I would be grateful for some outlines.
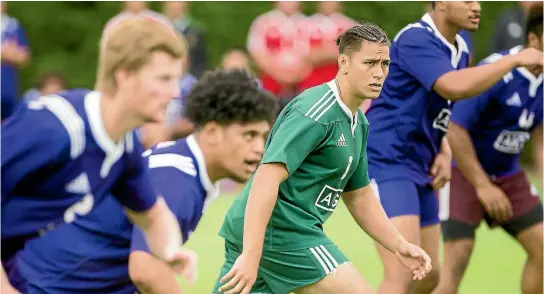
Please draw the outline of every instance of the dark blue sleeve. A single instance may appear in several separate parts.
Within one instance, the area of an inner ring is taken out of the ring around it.
[[[41,170],[70,161],[70,138],[64,126],[54,114],[45,108],[35,110],[26,108],[21,109],[1,125],[1,170],[2,201],[13,192],[13,190],[26,179],[33,175],[39,175],[43,176],[47,173],[37,173]]]
[[[184,243],[188,240],[190,232],[194,229],[194,220],[202,212],[197,209],[202,206],[204,197],[196,185],[198,180],[196,177],[189,175],[174,167],[158,167],[150,170],[152,184],[156,189],[158,193],[162,196],[170,209],[175,215],[180,225]],[[149,252],[143,232],[134,225],[132,236],[131,247],[131,251],[144,251]]]
[[[133,140],[134,148],[131,152],[125,155],[127,163],[123,176],[115,186],[112,191],[118,201],[125,207],[137,212],[145,211],[151,208],[156,203],[157,195],[151,183],[147,169],[147,162],[146,158],[142,157],[143,148],[140,142],[135,135]]]
[[[502,79],[500,82],[491,88],[479,95],[475,97],[468,99],[461,100],[455,103],[452,110],[451,121],[460,126],[469,131],[475,126],[480,116],[487,106],[490,100],[493,99],[495,93],[502,82]]]
[[[423,28],[411,28],[400,35],[395,43],[397,55],[397,60],[391,60],[397,62],[401,68],[420,82],[424,86],[427,91],[431,91],[434,84],[439,77],[448,72],[455,70],[451,63],[450,57],[439,47],[438,42],[432,35],[432,33]]]

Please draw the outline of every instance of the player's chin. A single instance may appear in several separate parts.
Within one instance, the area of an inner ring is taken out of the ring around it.
[[[378,98],[381,92],[381,88],[378,89],[380,90],[376,89],[370,89],[366,90],[364,94],[367,99],[374,99]]]

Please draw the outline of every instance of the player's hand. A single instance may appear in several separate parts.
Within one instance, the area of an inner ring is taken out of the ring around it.
[[[501,224],[511,218],[513,214],[512,206],[508,198],[504,192],[498,187],[492,183],[487,184],[489,185],[485,185],[476,189],[476,191],[478,198],[485,210],[489,215],[489,216]]]
[[[172,258],[170,258],[169,264],[175,272],[181,275],[183,279],[184,279],[190,283],[195,283],[197,279],[197,273],[198,255],[193,251],[184,248],[180,248],[175,254]]]
[[[395,254],[400,262],[406,267],[412,271],[414,280],[421,280],[430,272],[432,268],[431,259],[425,251],[419,247],[404,240],[405,241],[401,241],[397,247]]]
[[[451,180],[451,162],[452,160],[451,155],[441,152],[436,155],[433,164],[431,168],[431,176],[434,178],[431,184],[434,190],[438,190],[444,186],[448,182]]]
[[[543,52],[537,49],[533,48],[528,48],[521,50],[517,55],[516,53],[515,58],[517,66],[524,67],[530,67],[537,66],[542,67],[543,65]]]
[[[245,294],[249,294],[255,281],[257,277],[258,269],[260,258],[256,258],[242,252],[242,253],[237,259],[230,271],[226,275],[222,277],[220,281],[223,285],[219,288],[219,292],[227,294],[233,294],[238,293]]]

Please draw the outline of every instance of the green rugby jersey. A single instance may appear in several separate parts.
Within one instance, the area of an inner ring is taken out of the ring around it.
[[[284,163],[290,176],[280,184],[278,198],[266,230],[263,251],[283,251],[301,249],[331,242],[323,231],[323,224],[336,208],[342,193],[362,188],[369,184],[367,166],[366,145],[369,129],[368,121],[359,109],[355,117],[341,100],[334,80],[303,92],[287,105],[280,114],[267,140],[261,164],[272,163]],[[253,177],[245,187],[226,215],[225,220],[219,234],[228,241],[242,244],[245,212],[250,189],[253,182]]]

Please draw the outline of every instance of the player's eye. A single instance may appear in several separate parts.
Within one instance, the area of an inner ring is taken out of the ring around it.
[[[390,63],[391,62],[382,62],[382,66],[385,67],[389,67]]]
[[[373,65],[377,62],[374,61],[366,61],[365,64],[373,66],[371,65]]]
[[[244,138],[246,141],[250,141],[254,139],[256,135],[254,132],[248,132],[244,134]]]

